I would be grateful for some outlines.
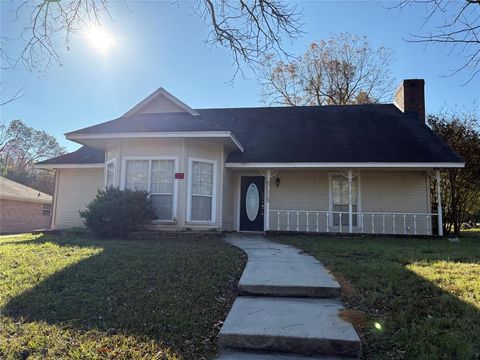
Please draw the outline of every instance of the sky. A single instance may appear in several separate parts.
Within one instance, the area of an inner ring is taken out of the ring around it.
[[[246,69],[245,76],[238,75],[232,84],[229,83],[235,71],[229,52],[225,49],[206,44],[209,28],[194,11],[194,3],[167,1],[127,1],[128,8],[123,1],[113,2],[110,19],[104,22],[104,28],[116,39],[107,52],[103,53],[94,48],[84,34],[72,34],[68,50],[60,44],[61,66],[53,65],[43,74],[32,72],[20,65],[13,69],[1,71],[1,92],[2,102],[24,86],[23,97],[0,108],[1,124],[19,118],[34,128],[44,130],[53,135],[71,152],[80,146],[65,139],[64,133],[113,119],[122,115],[156,89],[162,87],[193,108],[265,106],[261,101],[259,85],[254,73]],[[302,12],[303,32],[302,37],[284,45],[291,54],[301,55],[312,41],[328,38],[332,34],[344,32],[368,36],[374,47],[384,46],[393,50],[395,55],[391,70],[398,85],[403,78],[425,78],[426,107],[429,114],[455,107],[461,111],[479,111],[480,99],[480,77],[462,86],[468,79],[468,73],[444,77],[462,64],[461,55],[439,46],[415,44],[404,41],[413,33],[421,33],[429,27],[422,27],[425,13],[421,6],[404,9],[392,8],[397,2],[349,1],[301,1],[296,4]],[[0,1],[1,35],[9,39],[2,45],[11,55],[19,52],[24,44],[18,38],[26,17],[14,21],[15,14],[11,10],[19,3]]]

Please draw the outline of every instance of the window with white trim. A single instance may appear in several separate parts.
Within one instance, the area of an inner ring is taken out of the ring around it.
[[[110,160],[106,165],[105,184],[106,187],[112,186],[114,185],[115,177],[115,162],[114,160]]]
[[[190,220],[195,221],[210,222],[214,220],[214,187],[215,163],[210,161],[191,160],[190,173],[191,178],[190,187]]]
[[[150,194],[155,212],[159,220],[174,220],[174,196],[175,188],[174,184],[175,172],[175,160],[157,160],[126,160],[125,185],[125,189],[146,191]]]
[[[342,175],[332,175],[331,180],[333,223],[334,226],[340,226],[340,215],[342,226],[349,226],[349,189],[348,178]],[[358,197],[357,195],[358,191],[357,178],[353,177],[351,183],[352,205],[352,226],[357,226],[357,209]]]
[[[42,208],[43,214],[43,216],[51,216],[51,213],[52,205],[48,203],[44,203],[43,206],[43,210]]]

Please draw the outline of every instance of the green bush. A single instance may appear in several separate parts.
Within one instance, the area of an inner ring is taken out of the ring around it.
[[[102,238],[122,237],[126,236],[132,231],[142,226],[150,220],[154,218],[154,213],[152,205],[147,192],[141,191],[122,190],[113,187],[109,187],[104,190],[99,190],[95,198],[86,206],[86,210],[80,211],[80,215],[84,220],[85,225],[90,229],[95,236]]]

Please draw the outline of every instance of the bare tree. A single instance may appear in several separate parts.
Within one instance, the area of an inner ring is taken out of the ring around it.
[[[462,224],[471,219],[480,201],[480,134],[479,127],[480,125],[478,117],[475,113],[457,114],[449,112],[444,112],[436,115],[429,115],[427,120],[433,131],[439,135],[442,139],[464,159],[465,163],[465,167],[461,169],[449,169],[443,172],[441,180],[442,194],[442,204],[444,215],[444,231],[447,235],[452,232],[455,234],[459,234]],[[436,197],[436,180],[433,178],[431,189],[432,208],[436,209],[438,201]]]
[[[300,34],[299,13],[294,5],[282,0],[241,0],[237,1],[219,0],[197,0],[194,6],[195,13],[204,18],[211,31],[207,40],[209,43],[225,47],[229,49],[238,72],[242,63],[253,66],[258,62],[259,57],[269,51],[284,53],[282,46],[282,39],[291,39]],[[70,35],[89,25],[101,26],[105,18],[110,16],[110,5],[113,0],[72,0],[62,1],[40,0],[23,0],[16,9],[16,20],[24,20],[29,17],[21,35],[25,44],[20,55],[16,57],[0,49],[4,69],[15,66],[20,62],[31,70],[44,71],[53,63],[61,64],[61,60],[58,50],[61,46],[58,41],[62,39],[68,50]]]
[[[288,62],[284,62],[274,55],[265,56],[261,73],[261,88],[263,101],[271,105],[286,105],[290,106],[307,105],[335,105],[361,103],[375,103],[391,96],[393,89],[393,80],[391,76],[390,67],[393,57],[393,51],[383,47],[374,49],[366,37],[345,33],[341,33],[328,39],[312,43],[303,55]]]
[[[24,92],[23,91],[25,87],[23,86],[17,91],[13,95],[6,99],[2,99],[0,103],[0,107],[5,105],[18,99],[24,96]],[[1,86],[1,82],[0,84]]]
[[[434,24],[433,30],[428,30],[422,34],[411,34],[411,38],[406,40],[411,42],[440,44],[446,46],[450,53],[457,53],[462,55],[464,60],[463,65],[453,71],[451,75],[464,71],[470,71],[468,82],[475,78],[480,71],[480,0],[459,0],[455,1],[447,0],[401,0],[397,7],[403,8],[408,6],[421,5],[425,7],[426,13],[424,20],[424,27]]]
[[[65,152],[65,149],[60,146],[55,138],[44,131],[36,130],[19,120],[13,120],[8,125],[4,124],[0,125],[0,175],[7,177],[13,180],[51,194],[54,186],[52,174],[43,170],[38,170],[33,165],[38,161],[57,156]]]

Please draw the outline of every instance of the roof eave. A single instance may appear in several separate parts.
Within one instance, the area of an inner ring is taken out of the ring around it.
[[[235,146],[242,152],[246,151],[243,146],[231,131],[179,131],[177,132],[131,132],[109,133],[94,133],[90,134],[76,133],[69,133],[65,134],[67,139],[73,141],[83,144],[85,140],[100,139],[117,139],[140,138],[226,138],[230,139]]]
[[[27,202],[40,203],[38,204],[52,203],[53,198],[50,195],[50,198],[45,199],[44,197],[42,198],[23,198],[12,196],[2,194],[2,196],[0,196],[0,199],[5,200],[14,201]]]
[[[360,168],[369,169],[429,169],[462,168],[465,166],[465,162],[266,162],[262,163],[258,162],[242,163],[226,162],[224,167],[242,169],[249,168],[253,169],[260,168],[270,168],[274,169],[283,168],[297,169],[295,168],[312,169]]]

